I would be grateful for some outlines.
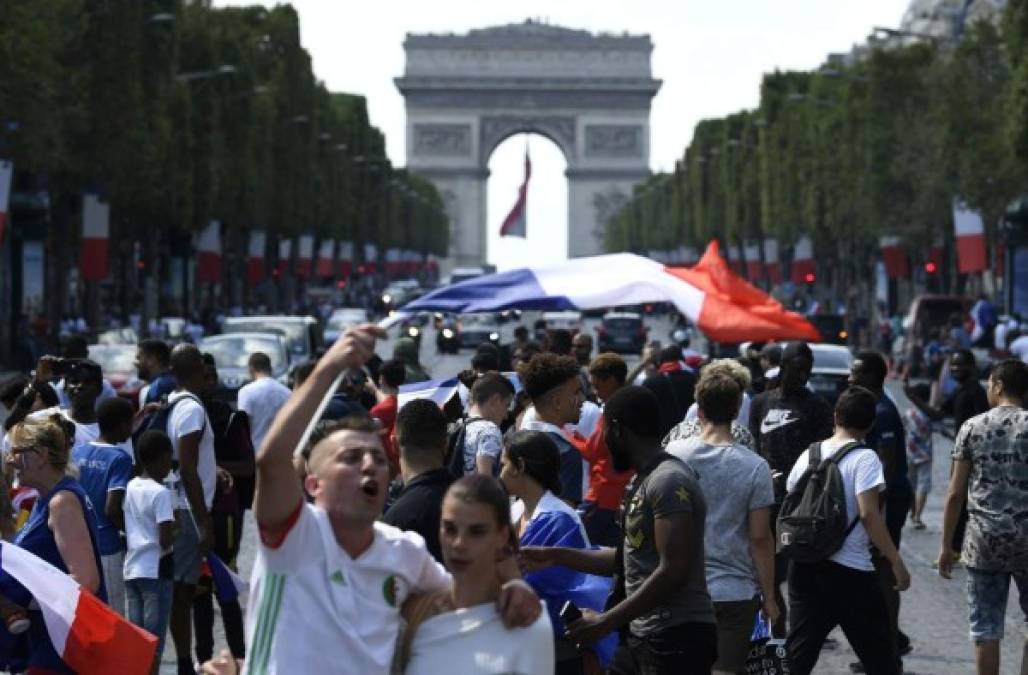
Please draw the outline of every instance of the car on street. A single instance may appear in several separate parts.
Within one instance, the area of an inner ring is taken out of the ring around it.
[[[255,332],[239,332],[203,338],[198,345],[198,350],[213,355],[219,376],[219,385],[215,397],[234,403],[239,388],[250,381],[248,362],[251,355],[256,352],[266,353],[270,360],[272,368],[272,376],[284,384],[286,383],[290,364],[286,338],[277,333]]]
[[[845,326],[845,320],[843,316],[835,314],[817,314],[807,316],[806,319],[819,331],[823,342],[831,344],[846,345],[848,341],[849,334]]]
[[[109,382],[119,396],[131,401],[135,407],[138,403],[139,392],[145,384],[138,376],[135,363],[138,347],[134,344],[95,344],[87,346],[89,359],[100,365],[103,376]]]
[[[450,353],[453,354],[458,354],[461,344],[461,326],[455,317],[447,315],[440,319],[436,335],[436,341],[437,351],[442,354]]]
[[[808,388],[825,398],[833,408],[840,395],[848,386],[848,381],[853,358],[851,351],[845,346],[821,343],[809,344],[814,356],[814,363],[808,383]]]
[[[323,349],[322,336],[317,319],[310,316],[296,316],[273,315],[263,316],[227,317],[222,324],[222,333],[258,333],[270,330],[278,332],[285,336],[288,355],[287,366],[291,367],[308,360],[316,359]]]
[[[456,267],[450,274],[442,285],[447,285],[454,284],[481,276],[485,275],[488,271],[483,267]]]
[[[637,354],[641,352],[648,335],[648,327],[644,324],[641,314],[627,312],[609,312],[603,316],[600,325],[596,328],[598,352],[612,352]]]
[[[460,343],[462,348],[477,348],[481,343],[488,342],[498,346],[500,339],[500,328],[494,314],[466,314],[459,317],[460,329]]]
[[[575,311],[544,312],[541,319],[545,322],[546,330],[551,332],[555,330],[567,330],[574,335],[578,333],[581,329],[582,323],[582,316],[581,312]]]
[[[340,308],[333,311],[326,321],[323,333],[323,341],[325,345],[331,345],[347,330],[353,327],[370,322],[370,317],[368,311],[362,308]]]
[[[387,313],[402,306],[414,298],[415,294],[420,290],[418,282],[412,279],[394,281],[387,285],[382,294],[380,300],[383,311]]]

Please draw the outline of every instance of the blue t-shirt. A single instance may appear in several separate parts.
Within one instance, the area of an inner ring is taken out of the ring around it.
[[[106,515],[105,508],[108,492],[115,490],[125,490],[133,472],[133,463],[126,453],[118,447],[99,442],[92,442],[77,446],[72,450],[71,461],[79,470],[79,482],[93,506],[97,524],[97,542],[99,551],[102,557],[124,551],[118,530]]]
[[[170,371],[166,371],[156,376],[150,383],[148,388],[144,403],[151,403],[160,401],[174,392],[177,387],[177,381]]]

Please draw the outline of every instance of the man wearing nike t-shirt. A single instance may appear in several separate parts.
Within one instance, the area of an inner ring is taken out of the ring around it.
[[[755,450],[769,462],[774,481],[776,505],[772,507],[771,522],[776,523],[778,509],[785,492],[785,480],[799,456],[813,443],[824,440],[833,434],[833,410],[826,401],[806,387],[813,365],[813,352],[805,342],[791,342],[784,348],[781,358],[779,387],[759,394],[751,402],[749,426],[756,443]],[[780,586],[786,579],[787,559],[776,553],[775,564],[775,583],[778,605],[784,610],[773,628],[776,636],[784,635],[786,620],[786,604],[780,594]]]

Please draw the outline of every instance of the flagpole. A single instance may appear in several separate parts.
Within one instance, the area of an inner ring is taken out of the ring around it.
[[[334,394],[342,382],[345,374],[345,370],[337,376],[319,404],[314,414],[310,420],[294,451],[294,457],[300,456],[315,428],[331,400]]]

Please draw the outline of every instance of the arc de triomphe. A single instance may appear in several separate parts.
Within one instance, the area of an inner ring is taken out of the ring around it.
[[[442,194],[452,225],[449,266],[485,263],[488,161],[496,146],[515,133],[534,132],[551,139],[565,155],[569,185],[568,252],[573,257],[602,253],[606,220],[631,194],[632,186],[649,175],[649,117],[651,101],[662,84],[651,75],[650,59],[653,47],[649,36],[598,34],[529,21],[524,23],[470,31],[463,35],[408,35],[404,44],[406,63],[404,75],[394,81],[405,99],[407,119],[407,168],[433,181]]]

